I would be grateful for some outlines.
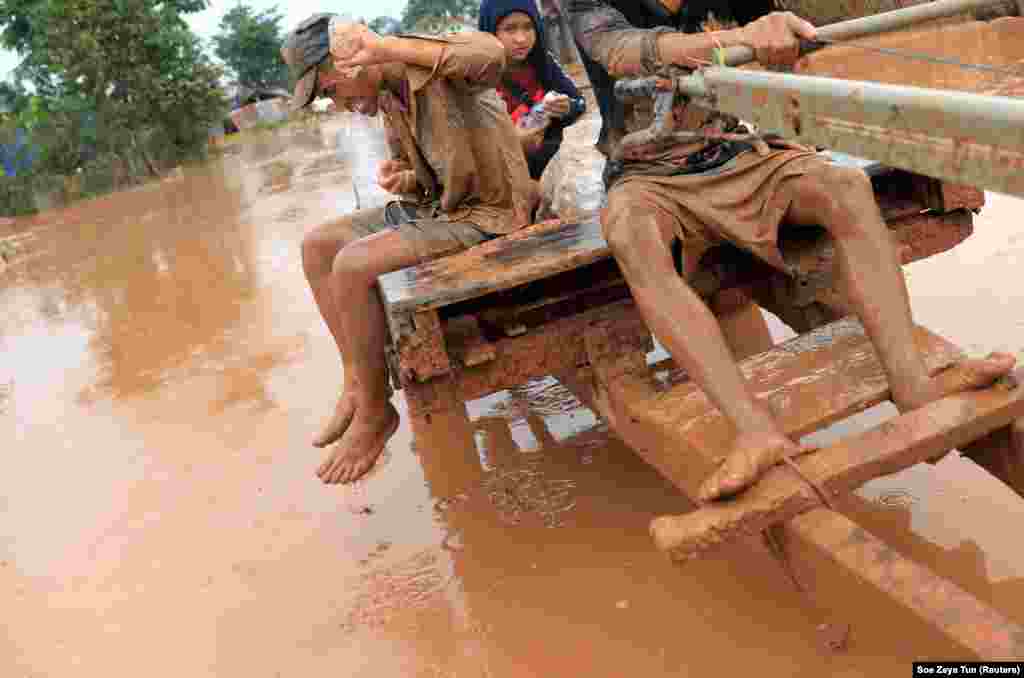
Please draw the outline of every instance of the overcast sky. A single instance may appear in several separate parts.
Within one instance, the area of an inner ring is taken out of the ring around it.
[[[276,6],[284,12],[284,27],[286,31],[311,14],[318,12],[348,13],[357,17],[362,16],[368,20],[381,15],[399,18],[407,0],[283,0],[276,2],[269,0],[247,0],[246,3],[258,11]],[[198,13],[186,15],[185,19],[195,32],[204,39],[204,43],[209,47],[209,39],[217,32],[221,18],[230,8],[237,4],[237,0],[210,0],[208,9]],[[0,49],[0,79],[6,79],[19,62],[18,56],[14,53]],[[212,55],[212,47],[208,50]]]

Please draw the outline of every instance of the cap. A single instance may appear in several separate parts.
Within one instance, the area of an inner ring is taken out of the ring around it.
[[[286,36],[281,51],[282,58],[288,66],[290,87],[293,92],[290,108],[294,111],[303,108],[311,102],[315,95],[317,76],[317,67],[329,56],[330,50],[329,24],[335,14],[321,13],[312,16],[299,23],[297,27]]]

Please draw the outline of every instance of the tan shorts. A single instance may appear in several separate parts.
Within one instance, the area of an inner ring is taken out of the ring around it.
[[[749,150],[720,167],[704,173],[669,176],[629,175],[614,184],[608,195],[608,206],[603,219],[606,239],[611,225],[629,221],[638,206],[652,208],[674,221],[677,234],[683,245],[683,266],[685,271],[694,271],[707,250],[724,242],[730,242],[748,251],[781,270],[787,269],[779,248],[779,226],[789,208],[788,192],[780,191],[780,185],[787,179],[803,175],[828,162],[813,152],[796,150],[773,150],[765,157]]]
[[[436,217],[431,208],[400,201],[392,201],[384,207],[359,210],[348,215],[346,224],[357,237],[363,237],[387,230],[396,230],[411,242],[421,262],[428,261],[464,250],[498,236],[486,232],[473,224],[466,222],[449,221]]]

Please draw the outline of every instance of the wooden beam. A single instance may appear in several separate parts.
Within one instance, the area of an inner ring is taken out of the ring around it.
[[[777,414],[786,433],[798,438],[885,400],[889,396],[886,376],[860,323],[848,317],[795,338],[740,362],[740,368],[751,392]],[[685,441],[685,445],[640,454],[669,478],[687,477],[683,492],[695,500],[700,484],[722,462],[735,434],[732,424],[716,409],[696,385],[688,381],[655,381],[645,372],[646,366],[634,364],[619,368],[622,361],[633,360],[616,341],[608,341],[601,326],[586,332],[587,354],[604,391],[623,400],[620,411],[649,428],[669,432],[672,438]],[[924,328],[916,328],[916,342],[930,370],[936,371],[953,363],[962,355],[960,349]]]
[[[938,576],[926,568],[906,558],[846,517],[831,510],[818,508],[799,516],[785,525],[783,541],[800,548],[792,555],[839,567],[887,595],[889,599],[906,608],[950,639],[974,652],[979,658],[988,661],[1008,661],[1024,659],[1024,629],[951,582]]]
[[[781,544],[789,561],[797,560],[811,569],[837,567],[878,590],[963,647],[988,660],[1024,658],[1024,630],[950,582],[907,559],[845,517],[830,510],[817,508],[775,528],[781,536]],[[646,372],[646,363],[638,353],[604,351],[616,343],[605,339],[600,325],[587,335],[592,363],[590,370],[592,387],[579,389],[593,393],[592,403],[608,421],[615,433],[683,492],[692,497],[718,454],[711,448],[703,447],[680,426],[666,426],[641,416],[648,402],[663,397],[667,386]],[[819,350],[827,336],[819,331],[813,340],[788,346],[795,355]],[[701,429],[716,419],[705,407],[704,414],[689,421],[692,428]],[[930,354],[932,365],[952,347],[942,341]],[[872,400],[871,388],[885,390],[885,385],[875,383],[858,397]],[[838,398],[838,409],[853,407],[845,395]],[[813,369],[803,376],[816,381],[816,373]],[[776,351],[775,361],[784,357]],[[816,599],[821,592],[810,591]]]
[[[961,448],[961,453],[1007,485],[1019,495],[1024,497],[1024,419],[1018,419],[1009,426],[998,430]]]
[[[1019,384],[1024,375],[1023,369],[1010,377],[1007,384],[952,395],[887,421],[876,427],[801,458],[797,463],[801,474],[831,495],[839,495],[853,490],[870,480],[936,457],[1008,425],[1024,414],[1024,387]],[[673,557],[680,560],[696,558],[740,536],[757,534],[767,528],[821,505],[822,500],[811,485],[790,468],[781,465],[772,468],[753,486],[731,500],[713,502],[685,515],[661,517],[652,522],[651,530],[658,548],[672,552]]]

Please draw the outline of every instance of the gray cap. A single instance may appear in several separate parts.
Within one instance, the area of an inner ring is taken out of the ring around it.
[[[293,94],[290,106],[293,111],[301,109],[310,103],[315,96],[318,66],[330,55],[330,37],[329,28],[330,20],[337,15],[329,13],[315,14],[301,22],[294,30],[287,34],[281,52],[282,57],[289,68],[289,81]]]

